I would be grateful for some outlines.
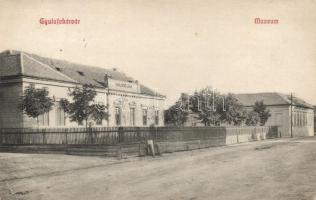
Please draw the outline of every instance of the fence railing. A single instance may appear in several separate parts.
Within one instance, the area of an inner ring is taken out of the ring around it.
[[[277,130],[274,130],[273,127],[242,127],[244,128],[232,127],[228,128],[224,127],[94,127],[90,128],[47,128],[43,129],[39,128],[35,129],[34,128],[14,129],[0,129],[0,144],[25,145],[61,144],[70,145],[87,145],[91,144],[96,145],[113,145],[125,143],[135,143],[144,142],[150,139],[157,141],[177,141],[200,140],[205,140],[209,139],[216,140],[220,143],[225,141],[227,135],[238,134],[254,134],[258,132],[265,132],[270,134],[270,137],[276,137]]]

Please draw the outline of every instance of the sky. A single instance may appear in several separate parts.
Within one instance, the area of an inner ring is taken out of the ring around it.
[[[54,1],[50,0],[0,0],[0,51],[11,49],[20,50],[48,57],[72,61],[78,63],[108,68],[116,68],[146,85],[167,96],[167,105],[172,104],[183,91],[189,93],[207,86],[211,86],[223,93],[231,92],[236,93],[273,92],[291,93],[316,106],[316,0],[224,0],[220,1],[206,0],[112,0],[99,1],[67,0]],[[62,18],[79,19],[81,24],[73,25],[44,25],[39,23],[40,18]],[[255,24],[254,19],[258,17],[264,19],[278,19],[279,24]]]

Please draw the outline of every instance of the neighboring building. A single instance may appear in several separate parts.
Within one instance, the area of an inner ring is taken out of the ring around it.
[[[279,126],[278,130],[279,134],[283,137],[287,137],[291,136],[291,114],[292,116],[292,133],[294,137],[301,136],[314,136],[314,112],[312,106],[301,99],[294,97],[292,99],[292,107],[291,104],[291,96],[279,93],[255,93],[253,94],[234,94],[240,103],[244,105],[246,110],[252,111],[256,101],[263,101],[269,111],[271,115],[266,124],[266,126]],[[205,125],[199,121],[202,121],[198,119],[198,114],[190,112],[184,126],[203,126]],[[225,124],[221,124],[222,126],[226,126]]]
[[[37,123],[36,119],[31,118],[22,113],[18,108],[24,90],[28,85],[33,84],[39,88],[47,88],[49,92],[50,97],[54,99],[55,103],[53,110],[39,117],[39,125],[43,127],[74,127],[79,125],[75,122],[71,122],[58,103],[61,98],[68,98],[69,89],[86,84],[92,84],[97,90],[96,102],[108,106],[109,120],[103,120],[93,125],[102,126],[149,126],[153,124],[160,126],[164,126],[163,111],[165,96],[161,95],[115,69],[109,70],[101,68],[82,65],[60,60],[47,58],[19,51],[12,51],[8,50],[0,53],[0,127],[36,127]]]
[[[279,126],[279,133],[283,137],[291,136],[291,115],[292,117],[292,133],[294,137],[301,136],[314,136],[314,122],[313,118],[314,114],[313,107],[301,99],[293,96],[291,104],[291,96],[279,93],[255,93],[253,94],[237,94],[236,97],[248,110],[252,110],[254,105],[256,101],[262,101],[266,105],[268,110],[270,110],[271,116],[268,120],[266,124],[268,126]]]

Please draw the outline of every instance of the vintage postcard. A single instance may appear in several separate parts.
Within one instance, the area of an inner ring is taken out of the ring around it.
[[[0,200],[201,200],[316,200],[316,72],[316,0],[125,0],[0,0]]]

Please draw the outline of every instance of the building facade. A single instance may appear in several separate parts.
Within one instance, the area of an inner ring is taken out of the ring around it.
[[[244,107],[248,111],[252,111],[256,102],[261,100],[265,104],[271,115],[265,125],[268,126],[278,126],[278,132],[281,137],[289,137],[293,134],[293,137],[306,136],[314,136],[314,111],[312,106],[301,99],[293,96],[291,101],[291,95],[287,95],[279,93],[255,93],[253,94],[235,94],[235,96],[238,100]],[[189,112],[188,118],[184,125],[185,126],[205,126],[198,118],[198,113]],[[227,126],[227,124],[221,124],[221,126]]]
[[[313,107],[300,98],[294,97],[290,98],[292,96],[279,93],[255,93],[253,94],[237,94],[236,97],[248,110],[252,110],[254,105],[256,101],[263,101],[269,111],[271,115],[265,125],[270,126],[278,126],[279,135],[282,137],[289,137],[292,135],[293,137],[308,136],[314,136],[314,122],[313,118],[314,114]]]
[[[60,99],[64,98],[68,98],[69,91],[77,86],[81,86],[85,84],[90,84],[94,86],[97,92],[95,99],[96,103],[107,106],[110,119],[97,122],[89,121],[93,126],[148,126],[152,125],[159,126],[164,126],[164,105],[165,97],[153,90],[141,84],[136,80],[115,69],[110,70],[96,67],[87,66],[56,59],[47,58],[25,52],[8,50],[0,53],[0,127],[4,128],[39,127],[72,127],[85,126],[85,123],[80,124],[70,121],[65,112],[60,108],[59,103]],[[54,101],[53,109],[49,113],[39,116],[38,119],[30,118],[19,109],[21,98],[26,87],[32,84],[37,88],[45,88],[49,91],[49,95]]]

